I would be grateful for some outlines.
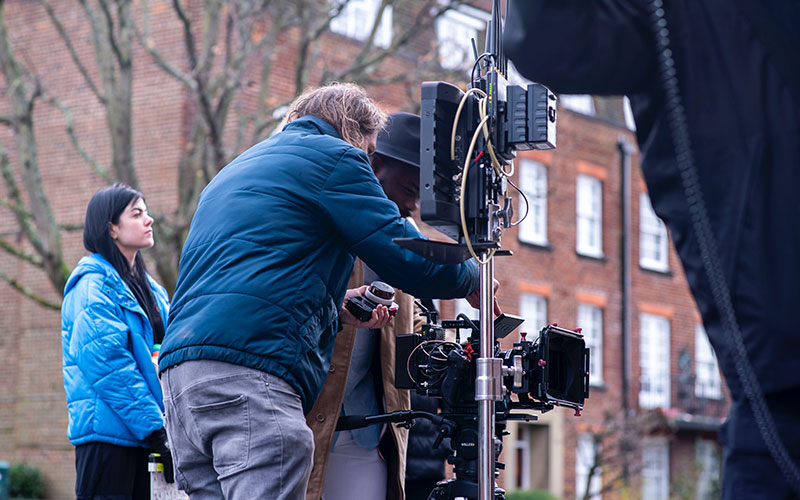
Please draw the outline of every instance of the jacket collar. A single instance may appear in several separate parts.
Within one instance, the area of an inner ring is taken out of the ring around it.
[[[69,279],[65,288],[65,296],[83,275],[92,273],[101,274],[104,278],[104,286],[107,292],[117,304],[128,309],[146,316],[131,290],[121,277],[112,264],[99,254],[94,253],[88,256],[82,257]],[[160,294],[155,283],[148,274],[147,278],[160,310],[163,307],[160,300]]]
[[[321,118],[311,115],[307,115],[293,121],[285,126],[283,130],[285,131],[295,129],[299,129],[311,131],[315,131],[321,134],[328,135],[341,139],[340,135],[336,130],[333,125]]]

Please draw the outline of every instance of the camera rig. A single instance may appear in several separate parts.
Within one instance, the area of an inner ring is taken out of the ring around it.
[[[441,398],[441,415],[417,411],[401,411],[383,415],[339,417],[337,430],[351,429],[379,423],[400,422],[410,423],[414,419],[423,418],[431,420],[440,429],[433,448],[439,447],[445,438],[450,438],[452,450],[448,460],[454,467],[454,478],[437,484],[429,498],[435,500],[449,500],[457,498],[477,499],[482,478],[491,481],[493,500],[503,500],[504,491],[494,486],[494,478],[503,464],[496,462],[502,449],[502,439],[506,423],[513,420],[534,421],[538,417],[517,410],[549,411],[558,406],[570,408],[580,415],[589,388],[589,352],[579,330],[572,331],[551,324],[541,329],[536,340],[528,340],[525,334],[509,349],[503,352],[499,340],[514,331],[524,320],[518,317],[504,314],[495,319],[493,326],[496,337],[491,343],[492,358],[501,362],[491,364],[500,371],[491,375],[501,381],[500,390],[492,402],[494,424],[490,450],[493,460],[492,477],[486,478],[479,474],[479,454],[483,445],[478,431],[479,405],[478,394],[492,390],[493,382],[486,377],[481,377],[478,367],[487,360],[479,356],[481,341],[479,324],[462,314],[455,320],[438,322],[438,313],[417,302],[427,319],[420,334],[403,334],[396,337],[395,384],[398,388],[416,390],[419,394]],[[456,329],[455,338],[449,341],[445,334],[447,329]],[[468,334],[462,343],[461,332],[465,328]]]
[[[513,210],[508,188],[509,184],[523,194],[512,182],[514,156],[518,150],[553,149],[556,145],[557,98],[547,87],[533,82],[524,87],[508,83],[507,63],[502,46],[502,23],[499,0],[493,0],[491,19],[487,31],[485,52],[478,55],[474,40],[475,59],[466,90],[447,82],[424,82],[421,90],[420,209],[422,221],[453,239],[453,243],[416,239],[399,239],[394,242],[438,263],[451,264],[474,258],[480,269],[480,319],[477,325],[464,318],[473,333],[465,346],[435,338],[408,340],[420,341],[405,361],[416,390],[450,399],[444,415],[457,432],[457,443],[455,479],[451,485],[434,490],[433,498],[445,499],[459,497],[484,500],[503,498],[503,491],[495,487],[496,460],[500,453],[502,430],[507,420],[517,418],[509,410],[515,407],[546,411],[557,404],[573,407],[579,415],[588,385],[588,351],[580,334],[552,326],[544,328],[535,343],[523,339],[508,352],[499,351],[492,316],[494,301],[494,257],[511,253],[500,248],[503,232],[521,221],[512,222]],[[426,336],[446,326],[429,319]],[[512,403],[509,394],[517,393],[518,402]]]

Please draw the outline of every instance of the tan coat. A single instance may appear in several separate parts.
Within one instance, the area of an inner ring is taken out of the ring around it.
[[[308,426],[313,430],[315,444],[314,463],[307,489],[306,500],[319,500],[321,496],[329,454],[331,449],[336,423],[341,410],[348,370],[355,338],[356,329],[348,324],[337,335],[329,373],[316,404],[306,418]],[[399,334],[412,333],[421,322],[421,318],[416,312],[413,297],[396,289],[395,301],[399,307],[398,313],[391,323],[381,330],[380,349],[385,413],[411,409],[408,390],[400,390],[394,387],[395,346],[394,337]],[[405,500],[404,485],[408,430],[395,424],[389,424],[383,439],[391,438],[393,453],[386,453],[387,469],[387,500]],[[364,283],[362,261],[356,260],[348,288],[357,288]]]

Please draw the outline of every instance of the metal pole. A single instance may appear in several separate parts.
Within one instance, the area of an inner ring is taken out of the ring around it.
[[[494,500],[494,484],[495,458],[494,441],[495,429],[494,410],[495,400],[499,399],[501,379],[501,359],[492,358],[494,346],[493,311],[494,295],[493,259],[488,259],[485,251],[480,257],[487,263],[480,265],[480,356],[477,361],[476,394],[476,399],[478,403],[478,458],[479,500]]]

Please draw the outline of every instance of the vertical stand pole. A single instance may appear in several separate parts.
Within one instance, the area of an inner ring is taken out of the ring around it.
[[[487,253],[483,252],[480,258],[487,263],[480,265],[480,356],[477,361],[476,392],[476,399],[478,403],[478,472],[480,500],[494,500],[495,452],[494,448],[495,428],[495,401],[501,398],[501,379],[502,360],[493,358],[494,344],[493,312],[494,294],[493,259],[487,259]]]

